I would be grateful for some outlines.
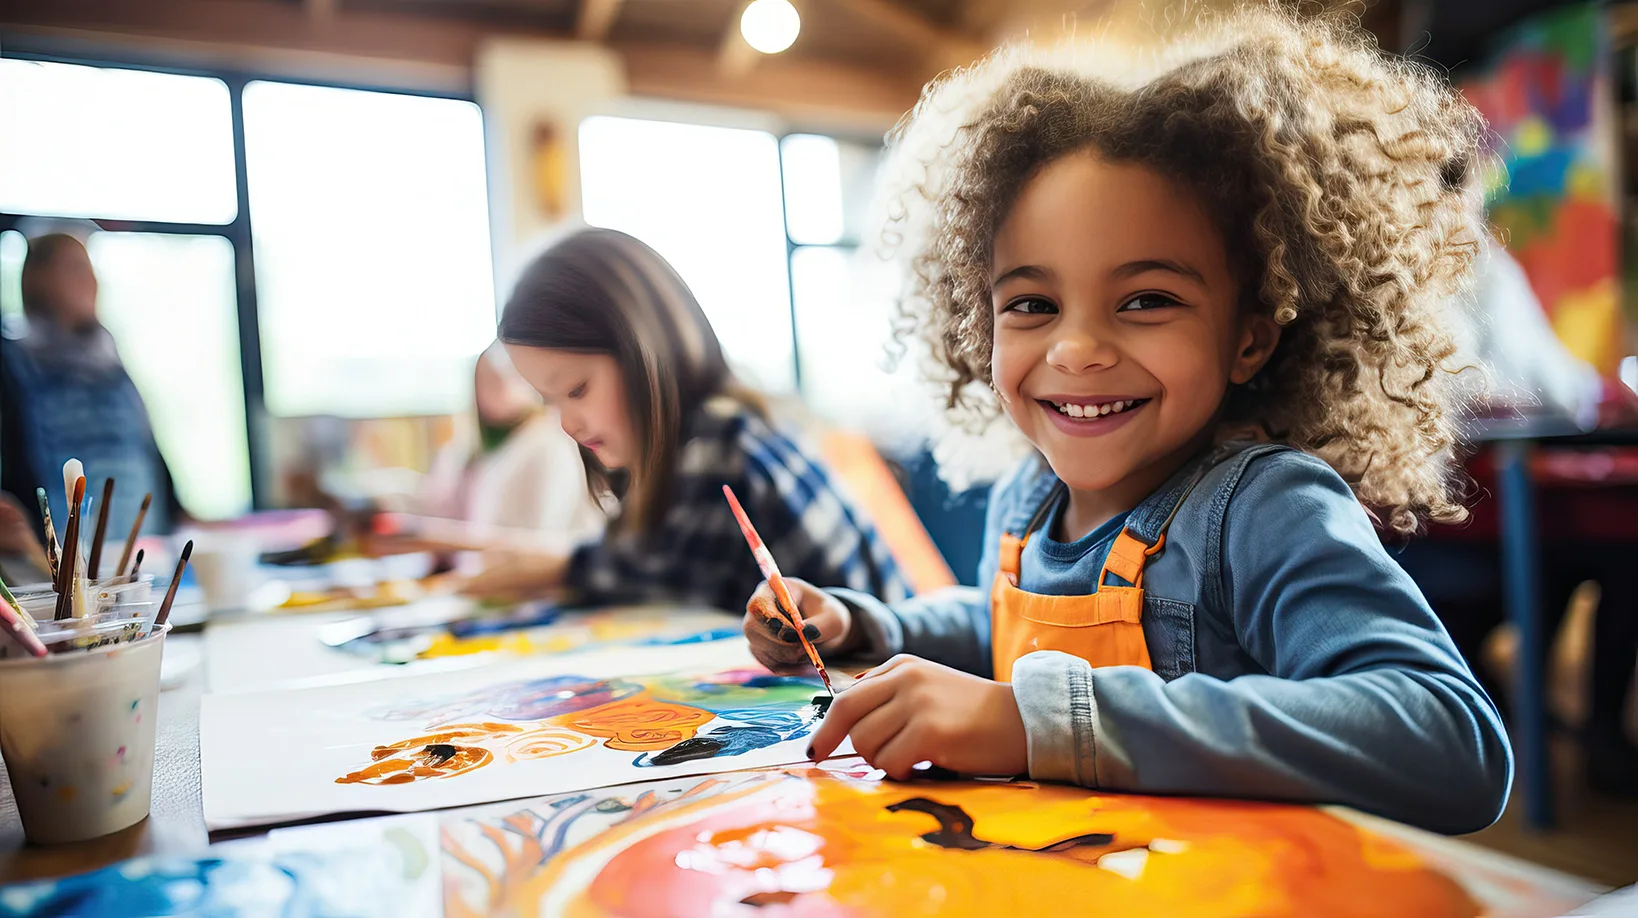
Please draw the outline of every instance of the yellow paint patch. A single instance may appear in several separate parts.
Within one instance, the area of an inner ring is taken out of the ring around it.
[[[1573,354],[1607,375],[1615,372],[1620,355],[1617,343],[1621,338],[1621,318],[1617,285],[1612,277],[1586,289],[1563,295],[1552,307],[1552,323],[1559,338]]]
[[[1541,117],[1532,115],[1519,120],[1512,139],[1512,147],[1517,155],[1523,157],[1537,156],[1545,152],[1551,146],[1553,135],[1552,129]]]
[[[125,782],[112,789],[111,793],[115,798],[123,797],[130,790],[132,786],[131,782]]]
[[[57,796],[60,802],[66,804],[71,802],[76,797],[76,789],[71,786],[64,786],[57,789]]]
[[[1570,197],[1579,199],[1604,201],[1610,197],[1605,173],[1593,164],[1582,162],[1571,166],[1566,177],[1566,187]]]

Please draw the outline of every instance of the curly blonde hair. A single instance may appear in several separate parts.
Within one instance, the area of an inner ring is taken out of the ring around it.
[[[928,347],[953,417],[982,424],[999,414],[989,384],[993,326],[989,277],[994,234],[1022,188],[1044,165],[1072,152],[1091,151],[1111,161],[1147,165],[1193,191],[1215,220],[1242,286],[1242,307],[1271,315],[1283,328],[1281,343],[1256,380],[1230,391],[1224,421],[1258,425],[1271,437],[1322,457],[1347,480],[1362,503],[1398,532],[1413,532],[1424,518],[1453,522],[1466,514],[1452,498],[1453,342],[1445,317],[1448,303],[1466,288],[1485,233],[1477,177],[1484,121],[1438,74],[1419,64],[1385,54],[1349,18],[1300,16],[1257,6],[1200,25],[1141,65],[1081,44],[1055,50],[1011,47],[930,84],[916,107],[890,135],[888,246],[909,255],[910,277],[899,305],[898,340],[918,335]]]

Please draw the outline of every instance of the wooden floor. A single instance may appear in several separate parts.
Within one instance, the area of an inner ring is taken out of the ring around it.
[[[1516,793],[1506,813],[1496,825],[1463,839],[1614,887],[1621,887],[1638,883],[1638,798],[1621,798],[1596,794],[1583,783],[1579,752],[1567,741],[1554,749],[1558,815],[1558,825],[1552,832],[1532,833],[1523,826],[1523,802]]]

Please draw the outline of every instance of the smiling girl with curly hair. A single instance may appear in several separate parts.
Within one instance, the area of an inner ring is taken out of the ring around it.
[[[859,753],[897,778],[924,762],[969,773],[1016,774],[1121,790],[1339,802],[1443,831],[1470,832],[1493,821],[1505,803],[1512,765],[1499,717],[1413,583],[1380,546],[1371,515],[1402,532],[1463,515],[1448,493],[1453,384],[1444,304],[1465,287],[1484,234],[1475,179],[1483,125],[1477,113],[1431,70],[1382,53],[1348,23],[1254,8],[1174,42],[1140,73],[1095,49],[1008,50],[933,84],[893,140],[905,185],[895,227],[910,251],[905,315],[927,341],[956,413],[1000,409],[1036,452],[991,492],[979,589],[956,590],[891,605],[853,592],[792,585],[825,653],[891,660],[837,698],[811,750],[825,756],[848,734]],[[758,657],[776,669],[800,666],[801,650],[762,624],[775,610],[765,585],[750,601],[746,628]]]

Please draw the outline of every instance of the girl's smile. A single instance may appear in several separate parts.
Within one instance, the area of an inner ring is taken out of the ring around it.
[[[1038,404],[1049,416],[1059,429],[1072,436],[1095,437],[1121,428],[1149,403],[1150,399],[1125,396],[1112,397],[1106,396],[1085,397],[1065,395],[1035,399]]]

